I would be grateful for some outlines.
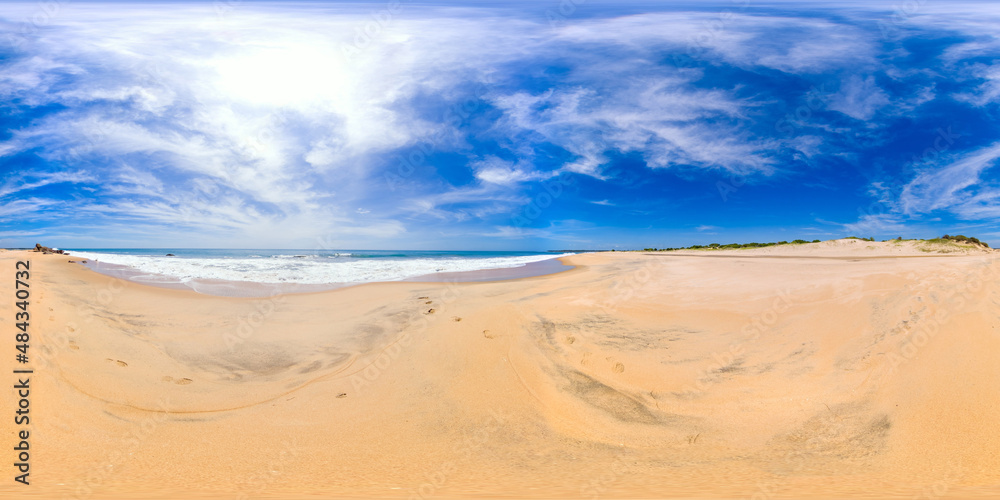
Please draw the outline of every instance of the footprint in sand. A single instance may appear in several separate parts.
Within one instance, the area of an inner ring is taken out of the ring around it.
[[[496,337],[495,336],[491,331],[492,330],[484,330],[483,333],[484,337],[488,339],[492,339]]]
[[[175,383],[179,385],[186,385],[190,384],[194,381],[193,380],[188,378],[181,378],[183,379],[176,380]]]
[[[425,300],[430,298],[426,296],[421,296],[423,297],[418,297],[417,300]]]
[[[625,369],[625,367],[623,363],[619,362],[616,362],[612,369],[616,373],[623,373]]]
[[[338,398],[343,398],[347,397],[347,393],[341,393],[336,396]]]
[[[67,331],[71,333],[74,332],[75,332],[75,328],[67,326]]]
[[[128,366],[126,362],[120,360],[116,360],[116,364],[119,366],[123,367],[127,367]]]
[[[78,350],[80,349],[78,345],[73,341],[71,341],[68,343],[68,347],[72,350]]]
[[[433,301],[426,301],[425,304],[429,304],[428,305],[433,303]]]
[[[453,317],[452,320],[456,322],[459,322],[463,319],[460,317]]]
[[[576,339],[572,336],[568,336],[567,338],[566,336],[566,343],[568,344],[572,344],[574,343]]]
[[[163,376],[162,379],[163,382],[171,382],[174,380],[173,377],[169,376]]]
[[[431,314],[435,313],[435,309],[431,308],[424,314]]]

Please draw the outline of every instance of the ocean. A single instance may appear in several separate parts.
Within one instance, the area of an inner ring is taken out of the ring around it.
[[[438,273],[449,273],[522,267],[532,263],[574,254],[547,252],[450,251],[315,250],[219,249],[81,249],[64,249],[73,255],[101,263],[129,267],[131,278],[137,281],[177,282],[182,283],[205,280],[249,282],[265,284],[277,283],[310,285],[351,284],[386,281],[397,281]]]

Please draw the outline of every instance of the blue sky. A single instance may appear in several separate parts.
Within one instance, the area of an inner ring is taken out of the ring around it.
[[[869,236],[930,237],[963,232],[1000,245],[1000,6],[985,2],[790,2],[481,2],[270,3],[241,1],[93,4],[58,1],[4,4],[0,20],[0,246],[119,247],[367,248],[524,250],[663,247],[695,244]]]

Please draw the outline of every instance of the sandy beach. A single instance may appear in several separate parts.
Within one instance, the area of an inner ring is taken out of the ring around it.
[[[30,259],[32,272],[31,486],[0,482],[3,498],[738,498],[994,498],[1000,495],[1000,319],[1000,254],[986,250],[940,254],[911,243],[842,241],[729,252],[625,252],[582,254],[562,259],[576,268],[558,274],[492,282],[462,283],[397,282],[369,284],[321,292],[250,298],[219,297],[122,281],[67,262],[75,257],[18,251],[0,251],[0,277],[12,284],[15,260]],[[12,460],[16,437],[4,416],[5,459]],[[0,315],[8,332],[13,328],[13,300],[4,300]],[[1,363],[5,374],[16,368],[10,339]],[[14,414],[10,397],[2,413]]]

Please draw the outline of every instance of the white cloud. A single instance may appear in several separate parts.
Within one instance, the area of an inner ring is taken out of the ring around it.
[[[576,42],[612,42],[636,49],[669,50],[683,54],[678,60],[683,64],[684,56],[720,59],[725,62],[746,67],[761,66],[794,73],[823,71],[835,67],[850,65],[857,67],[874,65],[877,40],[867,33],[853,26],[814,18],[737,14],[738,6],[722,10],[730,15],[722,16],[718,11],[656,13],[583,21],[566,26],[559,31],[558,37]]]
[[[879,181],[870,183],[868,194],[878,201],[866,208],[875,213],[864,214],[854,223],[829,223],[841,226],[848,232],[856,235],[887,234],[912,232],[914,221],[937,222],[941,217],[927,217],[936,212],[946,212],[961,220],[992,220],[1000,217],[1000,187],[984,180],[984,173],[998,164],[1000,160],[1000,142],[971,151],[950,156],[938,164],[926,166],[912,179],[897,190],[894,185]]]
[[[414,116],[402,116],[395,107],[420,91],[424,62],[394,51],[372,47],[367,58],[347,62],[341,52],[342,34],[361,20],[353,16],[313,16],[308,12],[284,14],[284,22],[277,22],[272,13],[249,7],[227,21],[227,27],[241,34],[233,40],[218,36],[217,25],[196,22],[203,13],[163,12],[125,6],[100,12],[83,7],[73,15],[53,19],[55,24],[25,47],[38,54],[2,68],[0,94],[35,105],[58,103],[70,108],[16,132],[0,149],[6,155],[30,149],[53,161],[87,161],[100,164],[106,194],[151,196],[153,200],[135,205],[111,201],[102,206],[88,205],[85,209],[163,224],[198,220],[200,225],[251,229],[270,225],[269,220],[239,215],[254,214],[254,205],[267,204],[277,208],[273,218],[334,221],[339,208],[319,205],[318,198],[332,193],[312,186],[324,182],[331,168],[341,168],[336,184],[345,204],[364,196],[363,171],[368,156],[412,143],[439,128]],[[193,182],[217,186],[231,193],[229,203],[180,190],[168,193],[149,171],[139,172],[137,164],[146,167],[156,157],[160,176],[170,177],[174,189]],[[61,72],[75,75],[75,86],[52,91]],[[125,167],[121,160],[133,157],[138,160]],[[21,189],[39,186],[25,183]]]
[[[530,171],[530,167],[523,162],[517,165],[512,162],[491,155],[470,164],[474,170],[476,178],[486,183],[504,186],[511,186],[522,182],[545,179],[552,176],[551,174]]]
[[[26,171],[9,177],[0,188],[0,199],[13,195],[21,191],[27,191],[57,183],[75,183],[87,181],[90,177],[85,171],[37,172]]]
[[[876,84],[873,76],[869,76],[863,79],[857,75],[853,75],[841,84],[840,91],[832,96],[827,106],[833,110],[838,111],[858,120],[869,120],[883,107],[888,105],[890,101],[887,94]]]
[[[482,182],[481,185],[456,188],[443,192],[425,195],[404,200],[394,209],[403,216],[412,217],[417,215],[434,218],[441,221],[458,222],[466,221],[472,218],[483,218],[490,215],[501,214],[512,216],[522,210],[531,200],[526,196],[510,189],[499,189],[497,185]]]
[[[16,218],[24,220],[37,220],[45,217],[42,211],[54,207],[63,206],[59,202],[52,200],[44,199],[36,197],[13,199],[0,204],[0,221],[6,222],[10,222]]]
[[[997,198],[995,188],[979,186],[981,173],[994,165],[1000,156],[1000,142],[972,152],[942,167],[929,169],[921,173],[904,187],[899,198],[899,210],[905,214],[919,214],[941,209],[948,209],[967,217],[971,217],[993,209],[992,201]]]
[[[479,235],[484,237],[512,239],[537,238],[549,236],[550,234],[548,229],[508,226],[496,226],[493,231],[480,233]]]
[[[589,82],[594,88],[573,87],[531,95],[524,92],[498,96],[492,103],[506,113],[501,125],[512,134],[536,135],[575,154],[577,159],[564,166],[565,170],[602,178],[601,166],[608,161],[606,152],[612,150],[622,153],[639,152],[651,167],[660,168],[682,165],[717,168],[744,173],[774,171],[767,150],[776,146],[773,142],[753,139],[736,127],[717,123],[710,127],[701,122],[706,119],[738,120],[745,104],[721,91],[693,89],[687,80],[675,75],[661,78],[630,76],[621,72],[614,72],[600,80]],[[640,65],[629,69],[642,74]],[[627,78],[630,84],[622,85],[620,80]]]
[[[973,93],[960,93],[955,96],[957,99],[968,102],[976,106],[981,107],[994,102],[1000,102],[1000,64],[987,65],[979,64],[975,64],[968,71],[970,78],[982,81]],[[1000,54],[1000,47],[999,45],[996,54]]]
[[[894,233],[898,233],[901,235],[912,230],[912,227],[908,226],[898,214],[884,213],[878,214],[866,214],[859,217],[858,221],[853,223],[841,224],[845,232],[855,236],[868,237],[874,235],[882,235]]]

